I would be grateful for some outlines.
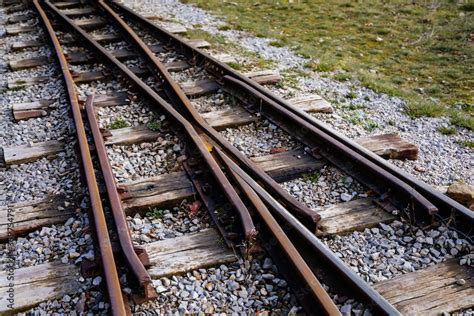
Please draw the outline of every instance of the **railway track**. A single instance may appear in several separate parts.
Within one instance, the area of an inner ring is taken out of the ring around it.
[[[6,68],[19,73],[57,63],[65,87],[79,150],[77,156],[87,188],[96,245],[95,260],[82,260],[82,274],[96,276],[96,269],[103,275],[110,313],[117,315],[179,308],[179,312],[203,310],[213,314],[213,294],[223,300],[221,286],[228,287],[235,297],[235,305],[221,306],[223,312],[239,312],[238,304],[253,312],[268,310],[314,314],[423,314],[464,311],[474,306],[472,255],[473,214],[469,210],[394,167],[377,155],[320,124],[303,111],[276,96],[262,86],[278,82],[278,75],[266,72],[242,75],[196,46],[208,46],[204,41],[189,42],[113,1],[33,1],[26,3],[8,3],[5,35],[27,34],[41,27],[44,36],[11,42],[10,49],[20,51],[19,58],[9,62]],[[24,284],[37,272],[37,291],[30,302],[20,294],[13,304],[17,312],[44,302],[75,294],[77,270],[67,260],[17,269]],[[53,224],[61,225],[66,219],[48,199],[43,201],[8,205],[5,210],[22,216],[13,219],[16,230],[6,230],[4,239],[9,241]],[[312,172],[326,173],[331,182],[331,175],[350,175],[350,189],[358,189],[362,198],[329,206],[326,199],[319,196],[308,198],[295,194],[297,186],[311,177]],[[362,260],[359,253],[341,247],[355,239],[380,240],[390,256],[406,250],[402,271],[389,271],[378,278],[369,275],[366,270],[374,269],[379,253],[371,253],[371,261],[359,268],[350,261]],[[4,148],[4,164],[10,167],[57,155],[65,149],[64,142],[50,140],[9,147]],[[13,120],[48,120],[53,99],[39,99],[13,105]],[[10,92],[43,84],[51,78],[47,75],[9,79],[6,87]],[[183,306],[175,300],[192,301],[204,298],[201,306]],[[44,281],[58,269],[64,272],[51,285]],[[260,139],[266,146],[254,146],[245,139]],[[2,313],[12,312],[5,300],[0,304]],[[35,50],[34,57],[21,55],[24,49]],[[2,280],[1,290],[7,295],[10,286]],[[228,269],[232,267],[228,281],[220,278]],[[42,47],[50,45],[51,53],[42,55]],[[398,244],[389,244],[395,235],[403,241]],[[39,23],[35,25],[26,22],[36,16]],[[38,208],[46,220],[38,221]],[[184,274],[185,285],[176,281]],[[262,299],[268,291],[274,295]]]

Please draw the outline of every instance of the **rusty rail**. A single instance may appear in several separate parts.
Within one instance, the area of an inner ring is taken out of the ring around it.
[[[250,187],[269,208],[274,215],[284,223],[285,233],[291,231],[298,236],[301,243],[295,243],[299,248],[303,245],[309,249],[308,254],[305,259],[312,262],[313,269],[324,269],[325,273],[324,277],[328,277],[328,269],[336,274],[334,275],[340,282],[340,278],[344,279],[346,285],[352,289],[375,309],[379,315],[399,315],[400,313],[378,293],[347,267],[344,262],[340,259],[311,232],[303,225],[278,202],[270,195],[253,179],[248,175],[234,162],[221,151],[216,148],[216,152],[229,168],[234,173],[249,185]]]
[[[87,96],[85,106],[89,124],[94,141],[95,148],[97,152],[101,172],[103,176],[114,221],[119,239],[120,246],[129,267],[137,279],[143,291],[145,300],[156,298],[157,294],[152,284],[151,278],[142,262],[135,251],[128,226],[120,197],[116,187],[116,183],[109,160],[101,131],[95,115],[93,104],[94,98],[94,94]]]
[[[283,229],[272,215],[264,203],[250,185],[230,167],[229,159],[223,157],[223,153],[217,149],[214,149],[225,166],[228,172],[241,191],[248,199],[253,206],[262,222],[263,222],[269,232],[262,240],[264,246],[271,254],[275,251],[280,251],[285,260],[292,266],[286,269],[287,279],[292,283],[292,287],[299,297],[298,298],[305,308],[308,314],[325,315],[340,315],[339,310],[332,300],[302,256],[298,251]],[[278,245],[278,250],[271,251],[275,245]],[[266,231],[260,229],[261,234]],[[314,302],[318,303],[315,306]]]
[[[126,310],[123,295],[122,297],[121,289],[110,240],[103,208],[92,161],[90,153],[90,148],[88,144],[80,108],[75,90],[74,82],[69,70],[68,64],[56,35],[49,20],[41,6],[37,0],[33,0],[34,5],[39,14],[41,20],[45,27],[56,52],[56,56],[60,64],[66,86],[71,107],[79,145],[83,168],[88,190],[95,229],[100,254],[103,265],[108,294],[113,315],[126,315]]]
[[[318,214],[296,200],[288,193],[265,172],[244,154],[238,150],[223,137],[205,121],[189,100],[177,82],[174,80],[165,67],[149,48],[129,26],[106,4],[102,0],[98,3],[116,23],[121,28],[124,33],[136,46],[139,54],[145,58],[151,71],[163,84],[163,88],[172,102],[194,125],[199,130],[204,132],[213,142],[236,160],[245,168],[246,172],[250,174],[264,184],[265,188],[292,211],[292,213],[296,216],[309,228],[316,231],[316,225],[320,218]]]
[[[244,230],[245,238],[249,240],[253,239],[256,235],[256,231],[250,215],[245,215],[248,211],[218,165],[209,153],[205,144],[197,132],[193,127],[185,118],[148,86],[137,77],[132,71],[113,56],[99,44],[94,39],[78,26],[69,18],[58,10],[49,0],[44,2],[48,7],[59,19],[84,40],[84,44],[94,51],[102,61],[116,69],[122,74],[158,107],[166,112],[186,133],[190,138],[195,147],[193,154],[198,155],[203,158],[217,182],[233,207],[241,217],[242,221],[241,223]]]
[[[390,163],[317,120],[310,115],[303,111],[294,107],[286,101],[267,90],[252,80],[240,74],[227,65],[213,58],[201,50],[190,45],[180,38],[157,26],[143,17],[118,2],[111,0],[107,0],[114,9],[125,16],[149,30],[156,37],[162,42],[174,47],[190,59],[205,66],[207,70],[219,77],[229,76],[239,80],[305,121],[325,134],[386,171],[407,184],[430,201],[438,210],[436,216],[446,221],[451,226],[461,230],[469,239],[474,240],[474,214],[464,206],[451,199],[423,182],[418,180]]]
[[[235,179],[242,192],[252,204],[266,224],[274,238],[278,240],[286,258],[296,266],[299,276],[304,276],[302,281],[305,285],[303,291],[307,296],[312,294],[312,302],[316,302],[322,312],[333,314],[332,304],[327,301],[328,297],[326,292],[321,288],[313,272],[306,269],[307,265],[304,261],[298,261],[301,255],[293,253],[292,245],[287,236],[275,236],[277,232],[282,233],[278,225],[269,218],[270,214],[265,212],[265,207],[261,202],[260,198],[265,199],[266,204],[283,211],[284,220],[300,222],[294,217],[285,217],[288,211],[261,186],[249,188],[238,179],[244,176],[257,183],[251,176],[238,167],[239,176]],[[183,111],[187,111],[193,122],[219,145],[214,147],[219,156],[226,166],[233,165],[238,166],[231,159],[224,155],[219,147],[224,142],[215,130],[209,127],[191,104],[178,85],[171,77],[162,64],[130,28],[123,21],[116,13],[108,15],[113,16],[116,23],[120,25],[122,30],[133,43],[141,48],[139,53],[145,57],[152,72],[157,76],[170,99],[178,103],[178,107]],[[316,254],[316,263],[321,257],[328,262],[332,269],[343,275],[350,286],[359,292],[359,296],[374,306],[379,311],[384,314],[391,314],[395,309],[389,304],[369,286],[361,280],[351,271],[329,250],[313,235],[313,239],[309,239],[313,250],[312,254]],[[110,10],[101,0],[99,3],[105,11]],[[301,227],[293,223],[293,230],[301,231]],[[256,197],[253,191],[257,188],[262,196]],[[311,303],[305,305],[307,310],[311,310]],[[304,236],[309,230],[305,230],[299,234]],[[236,170],[227,168],[232,175]],[[229,148],[235,149],[232,145],[228,144]],[[233,151],[229,150],[231,156]]]

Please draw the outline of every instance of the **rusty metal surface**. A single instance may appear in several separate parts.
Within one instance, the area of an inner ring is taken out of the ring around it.
[[[274,123],[287,131],[311,148],[314,154],[323,156],[338,167],[366,185],[381,196],[387,196],[391,203],[397,206],[401,210],[417,210],[416,214],[411,215],[424,222],[431,224],[432,216],[437,212],[437,208],[429,201],[411,187],[390,173],[365,158],[333,138],[329,136],[279,105],[256,90],[239,80],[229,76],[224,76],[224,86],[246,103],[251,111],[255,111],[268,118]]]
[[[177,49],[190,59],[195,61],[196,64],[205,66],[206,69],[218,77],[222,77],[226,75],[233,77],[248,85],[294,114],[298,116],[324,133],[348,147],[360,155],[393,175],[412,187],[430,201],[438,210],[437,218],[445,221],[451,226],[460,230],[472,240],[474,240],[474,213],[462,205],[443,194],[432,187],[410,175],[392,164],[334,130],[323,123],[317,120],[307,113],[295,107],[280,97],[275,95],[252,80],[240,74],[227,65],[217,60],[201,50],[190,45],[177,36],[163,29],[149,21],[130,9],[115,1],[107,0],[115,9],[128,18],[139,23],[144,27],[148,29],[161,41]]]
[[[292,266],[293,273],[290,277],[294,284],[293,289],[309,315],[340,315],[339,309],[332,300],[317,278],[286,234],[260,198],[252,188],[229,166],[228,159],[224,158],[222,151],[216,150],[218,155],[222,160],[228,172],[237,184],[240,190],[247,198],[253,206],[260,219],[261,219],[270,233],[262,242],[265,249],[272,247],[274,243],[278,244],[287,260]]]
[[[173,104],[201,131],[202,131],[210,138],[209,141],[223,149],[227,153],[233,157],[239,164],[245,168],[246,172],[263,183],[266,189],[270,192],[289,208],[295,216],[299,218],[311,229],[316,231],[316,225],[320,218],[316,213],[294,198],[287,192],[273,179],[257,165],[231,144],[206,122],[194,107],[181,88],[178,83],[174,80],[165,67],[149,48],[129,26],[103,1],[99,1],[100,4],[115,21],[133,43],[140,48],[139,52],[149,63],[147,64],[158,79],[162,82],[163,88]]]
[[[222,190],[230,202],[239,214],[243,214],[247,211],[245,206],[240,199],[238,195],[230,184],[220,168],[208,151],[207,147],[201,139],[198,133],[190,123],[178,112],[169,104],[164,100],[151,88],[139,79],[130,69],[115,58],[104,48],[94,40],[90,35],[75,24],[72,20],[62,13],[49,1],[45,1],[45,3],[51,11],[54,14],[83,40],[83,44],[88,46],[92,50],[97,53],[97,57],[107,64],[118,70],[123,75],[157,107],[167,113],[167,117],[183,128],[184,132],[190,137],[191,143],[195,146],[192,150],[192,154],[199,157],[204,160]],[[245,229],[245,237],[250,240],[255,234],[255,229],[250,217],[243,217],[246,221],[241,224]]]
[[[303,225],[277,201],[270,195],[255,181],[248,175],[235,163],[221,151],[216,149],[217,152],[231,170],[242,179],[251,187],[270,210],[274,216],[280,218],[285,224],[285,233],[291,230],[301,238],[300,243],[305,243],[305,247],[309,247],[311,255],[304,257],[307,260],[311,260],[314,265],[321,269],[323,275],[328,274],[332,272],[339,281],[344,280],[344,285],[350,287],[345,289],[346,291],[351,290],[351,294],[363,300],[371,305],[377,313],[377,315],[400,315],[398,311],[370,286],[359,277],[349,268],[326,246],[310,231]]]
[[[93,136],[95,148],[99,160],[100,170],[103,176],[113,217],[122,251],[129,267],[137,279],[142,289],[145,300],[156,298],[157,294],[152,284],[151,278],[135,251],[119,194],[116,188],[116,183],[109,160],[101,131],[96,118],[93,104],[94,98],[94,94],[90,94],[86,100],[85,107],[91,132]]]
[[[67,90],[77,134],[78,143],[80,148],[81,158],[90,199],[90,205],[93,217],[93,221],[99,247],[96,251],[99,251],[103,265],[106,284],[109,298],[113,315],[126,315],[126,309],[120,286],[119,280],[105,218],[100,195],[94,171],[92,160],[83,122],[80,108],[75,90],[75,85],[69,70],[68,64],[64,55],[60,44],[49,20],[41,6],[37,0],[33,0],[33,4],[38,12],[42,22],[45,26],[50,39],[53,45],[60,64]]]

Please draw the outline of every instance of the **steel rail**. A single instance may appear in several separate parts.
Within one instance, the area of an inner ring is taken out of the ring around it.
[[[285,223],[284,227],[287,231],[291,231],[300,237],[302,241],[309,250],[309,255],[304,257],[307,261],[312,261],[312,266],[328,274],[327,269],[321,269],[322,266],[329,267],[331,271],[336,273],[338,283],[342,279],[349,288],[345,288],[345,291],[355,290],[357,295],[365,301],[370,303],[377,312],[377,315],[400,315],[400,313],[384,298],[358,276],[339,258],[312,233],[277,201],[270,195],[254,180],[248,175],[234,162],[221,151],[217,148],[214,149],[219,156],[233,172],[245,181],[257,194],[263,201],[275,216],[279,218]],[[294,244],[301,247],[301,243]]]
[[[265,116],[285,130],[295,136],[312,149],[315,154],[325,157],[340,169],[346,172],[398,207],[402,210],[409,209],[419,210],[424,213],[422,219],[426,219],[429,214],[428,220],[431,221],[431,216],[437,212],[437,208],[429,201],[411,187],[390,173],[355,152],[349,148],[313,126],[291,112],[280,106],[270,99],[256,90],[239,80],[229,76],[223,76],[224,86],[228,86],[228,90],[238,90],[239,97],[244,99],[248,103],[253,104],[249,107],[254,111],[260,113]]]
[[[248,93],[258,107],[258,112],[272,121],[281,127],[285,127],[286,131],[293,135],[298,134],[299,140],[306,144],[309,144],[311,148],[320,147],[319,153],[341,169],[350,174],[382,196],[389,198],[390,202],[403,210],[412,208],[413,206],[422,211],[424,215],[428,215],[428,220],[431,224],[432,216],[437,210],[435,206],[414,190],[398,179],[346,147],[319,130],[308,124],[295,115],[288,111],[284,112],[280,105],[270,100],[256,90],[239,80],[227,75],[223,75],[221,70],[220,77],[229,85],[241,91]],[[192,48],[194,53],[201,54],[200,58],[206,58],[206,63],[217,61],[199,50]],[[172,37],[175,41],[181,41],[177,37],[159,28],[162,33]],[[267,102],[263,103],[266,105],[265,111],[261,111],[262,100]],[[283,118],[275,122],[275,113]],[[393,194],[394,190],[398,197],[403,197],[403,199],[397,199]],[[136,16],[130,9],[126,11]],[[179,98],[183,99],[181,90],[181,95],[178,94]],[[225,68],[230,68],[226,64]],[[193,106],[186,105],[188,108]]]
[[[140,24],[152,32],[153,36],[157,37],[164,43],[174,46],[189,58],[193,59],[198,63],[204,64],[210,72],[218,76],[223,76],[227,75],[235,78],[243,82],[293,113],[328,135],[372,162],[406,183],[428,199],[434,206],[438,208],[438,214],[445,220],[449,220],[452,226],[459,228],[470,240],[474,239],[474,214],[467,208],[438,191],[427,184],[419,180],[370,151],[323,123],[317,120],[307,113],[301,110],[296,108],[282,98],[275,95],[252,80],[240,74],[227,65],[217,60],[201,50],[192,46],[182,39],[167,31],[161,28],[132,10],[117,2],[112,0],[108,0],[115,10],[132,20]]]
[[[152,280],[145,267],[135,251],[128,226],[120,197],[116,187],[116,183],[108,157],[104,141],[95,113],[93,104],[94,98],[94,94],[90,94],[86,100],[85,107],[100,166],[100,170],[102,173],[106,187],[108,197],[121,248],[128,265],[137,279],[143,291],[145,300],[149,300],[158,296],[152,284]]]
[[[273,216],[260,198],[247,182],[244,181],[230,166],[226,159],[221,159],[224,165],[241,192],[245,195],[256,211],[257,214],[268,230],[270,236],[262,240],[262,244],[266,244],[266,248],[271,248],[273,243],[278,244],[282,254],[291,266],[286,269],[296,272],[291,274],[286,278],[292,281],[294,292],[300,292],[298,299],[304,307],[308,315],[341,315],[340,311],[315,275],[284,231]],[[218,152],[218,156],[222,158],[222,152]],[[261,234],[264,231],[260,229]]]
[[[104,269],[105,278],[111,309],[113,315],[126,315],[126,311],[123,294],[122,294],[114,257],[103,208],[90,152],[81,112],[72,76],[69,70],[68,64],[50,21],[38,1],[39,0],[33,0],[33,3],[47,31],[49,39],[52,43],[56,52],[56,56],[60,64],[63,76],[66,86],[71,107],[79,145],[81,158],[89,194],[90,202],[100,254]]]
[[[316,225],[320,218],[318,214],[296,200],[265,172],[251,160],[238,150],[231,144],[206,122],[194,107],[181,88],[178,83],[174,80],[165,67],[149,48],[140,38],[104,1],[100,0],[98,3],[116,23],[134,44],[139,47],[139,52],[149,63],[147,65],[152,73],[162,82],[163,88],[167,94],[171,102],[176,105],[189,120],[192,121],[197,128],[202,131],[218,146],[222,148],[225,152],[229,154],[243,166],[247,172],[264,184],[265,188],[273,194],[297,216],[311,229],[316,230]]]
[[[192,141],[196,148],[194,154],[199,155],[204,159],[211,172],[231,204],[240,216],[241,222],[245,235],[245,239],[251,240],[255,237],[257,233],[251,218],[246,208],[218,165],[209,153],[205,144],[193,126],[178,112],[169,104],[164,100],[151,88],[142,81],[127,67],[119,61],[82,29],[78,26],[69,18],[59,10],[48,0],[44,1],[48,7],[61,21],[67,25],[78,35],[83,39],[85,44],[98,54],[98,57],[108,64],[114,67],[142,92],[157,106],[163,110],[181,126]]]

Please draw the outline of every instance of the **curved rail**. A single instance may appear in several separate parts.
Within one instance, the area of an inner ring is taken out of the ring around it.
[[[169,73],[166,68],[153,53],[149,48],[127,24],[103,1],[98,1],[101,6],[118,25],[122,30],[139,48],[139,53],[144,56],[149,63],[150,69],[162,82],[164,88],[175,105],[184,112],[187,118],[191,121],[220,147],[222,148],[242,165],[245,166],[245,170],[264,183],[266,188],[288,207],[311,229],[316,230],[316,224],[320,218],[316,213],[295,199],[288,193],[266,173],[246,156],[232,145],[205,121],[192,104],[178,84]]]
[[[144,292],[144,297],[146,300],[156,298],[157,294],[152,284],[151,278],[142,262],[135,251],[128,226],[120,197],[116,187],[115,179],[110,164],[102,134],[99,125],[95,116],[95,112],[93,106],[94,94],[90,94],[87,98],[85,105],[86,111],[98,158],[101,170],[104,180],[114,221],[116,227],[120,245],[128,265],[137,279]]]
[[[358,277],[349,269],[311,233],[312,238],[308,237],[309,229],[302,229],[303,225],[284,208],[281,203],[274,198],[263,188],[245,171],[228,157],[227,154],[233,155],[235,149],[231,144],[221,139],[222,137],[203,120],[179,86],[172,78],[161,62],[154,55],[138,36],[116,13],[109,14],[126,34],[128,38],[133,38],[133,43],[140,47],[142,56],[144,55],[152,72],[157,73],[166,91],[176,106],[177,101],[181,109],[188,112],[193,122],[205,131],[218,145],[213,148],[239,187],[241,191],[253,205],[260,217],[271,232],[271,238],[276,239],[282,249],[284,254],[295,267],[297,272],[304,277],[302,281],[305,285],[304,287],[306,295],[311,294],[313,298],[313,302],[317,302],[322,312],[331,314],[335,312],[331,303],[327,301],[328,295],[321,287],[312,270],[307,271],[308,266],[303,259],[287,236],[259,198],[265,199],[265,204],[271,208],[282,212],[277,214],[288,222],[297,233],[305,237],[315,259],[305,258],[310,261],[317,262],[321,260],[327,261],[332,270],[342,275],[348,285],[358,292],[359,296],[372,305],[379,312],[386,315],[399,313],[388,302]],[[254,186],[250,188],[247,183],[241,182],[244,177],[251,180]],[[102,1],[98,1],[104,10],[108,11],[111,9]],[[254,190],[258,190],[259,196],[256,196]],[[228,153],[222,153],[229,147]],[[311,311],[311,306],[306,308]],[[235,170],[232,166],[238,166]],[[222,151],[219,147],[223,147]]]
[[[211,156],[205,144],[193,126],[178,112],[169,104],[164,100],[151,88],[144,83],[129,69],[108,52],[89,35],[79,27],[69,18],[58,10],[49,0],[44,2],[48,7],[59,19],[84,40],[84,44],[88,45],[91,49],[97,53],[99,58],[119,71],[127,78],[156,105],[166,112],[178,125],[182,127],[191,140],[195,147],[193,154],[198,155],[203,158],[208,167],[228,199],[238,214],[248,214],[248,210],[240,199],[238,195],[223,173],[219,166]],[[247,240],[251,240],[256,236],[257,232],[249,214],[241,217],[245,236]]]
[[[178,37],[157,26],[151,22],[118,2],[111,0],[106,0],[114,9],[128,18],[140,24],[151,31],[157,37],[165,43],[169,43],[182,51],[187,57],[192,58],[205,65],[210,72],[222,77],[226,75],[235,78],[251,87],[268,98],[304,120],[343,145],[346,146],[355,152],[401,180],[418,192],[431,202],[439,210],[435,217],[440,217],[444,220],[448,221],[449,226],[454,227],[464,233],[469,239],[474,240],[474,213],[455,201],[423,182],[417,179],[380,157],[314,118],[310,115],[303,111],[294,107],[286,101],[268,91],[257,83],[250,79],[240,74],[227,65],[215,59],[201,50],[190,45]]]
[[[76,93],[73,79],[69,70],[68,64],[53,28],[46,14],[37,0],[33,0],[34,5],[39,14],[41,20],[45,27],[56,52],[56,56],[60,64],[66,86],[71,107],[79,145],[82,162],[88,190],[97,240],[104,269],[104,273],[110,302],[113,315],[126,315],[126,310],[124,300],[122,294],[114,257],[103,208],[92,161],[90,153],[90,148],[88,144],[81,112]]]

